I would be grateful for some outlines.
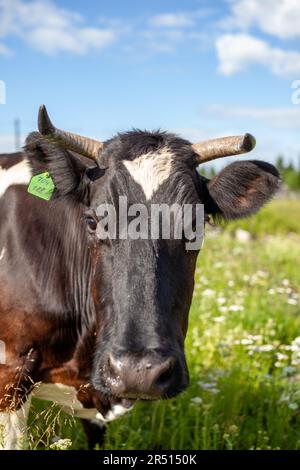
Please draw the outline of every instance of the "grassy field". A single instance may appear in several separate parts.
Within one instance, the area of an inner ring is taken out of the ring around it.
[[[190,325],[186,345],[186,351],[192,384],[183,395],[168,402],[138,403],[130,414],[111,424],[106,435],[105,449],[300,449],[300,310],[299,306],[300,272],[300,201],[278,201],[272,203],[258,215],[249,220],[229,225],[225,230],[217,231],[208,230],[203,249],[198,260],[195,291],[190,317]],[[41,405],[36,403],[31,415],[32,448],[37,447],[43,441],[48,446],[54,434],[71,439],[73,449],[85,448],[85,439],[80,425],[57,411],[53,405],[40,416]],[[234,234],[238,226],[255,234],[251,242],[243,243],[235,239]]]

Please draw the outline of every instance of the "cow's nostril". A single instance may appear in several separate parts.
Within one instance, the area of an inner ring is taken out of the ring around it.
[[[159,372],[154,383],[154,387],[165,387],[170,383],[173,378],[174,370],[174,361],[173,359],[169,359],[166,364],[162,365],[162,370],[160,371]]]
[[[170,381],[172,377],[172,371],[173,367],[168,370],[164,372],[160,375],[156,381],[156,385],[165,384],[165,383]]]

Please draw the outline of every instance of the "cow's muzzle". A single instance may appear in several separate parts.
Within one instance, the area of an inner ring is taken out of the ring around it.
[[[103,366],[101,368],[101,388],[116,397],[131,399],[146,399],[151,400],[163,398],[170,398],[178,394],[186,388],[188,384],[188,374],[186,369],[175,356],[160,356],[148,354],[141,357],[134,354],[117,355],[108,354]],[[99,388],[94,381],[95,389]]]

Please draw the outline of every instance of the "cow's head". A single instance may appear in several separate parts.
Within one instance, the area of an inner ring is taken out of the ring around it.
[[[98,230],[101,219],[98,208],[105,203],[113,206],[118,219],[121,209],[119,196],[126,196],[128,207],[136,203],[143,204],[147,209],[152,204],[204,205],[205,217],[213,216],[229,220],[250,215],[258,210],[273,195],[279,184],[279,174],[273,166],[261,161],[234,162],[221,171],[215,178],[209,180],[199,175],[196,167],[202,162],[223,156],[245,153],[253,148],[255,142],[251,136],[221,139],[193,145],[187,141],[168,133],[134,131],[119,135],[103,144],[92,140],[58,130],[51,123],[43,106],[39,116],[39,134],[34,134],[29,142],[35,141],[35,151],[28,152],[34,171],[39,173],[42,168],[50,173],[56,185],[55,198],[70,197],[82,207],[86,238],[91,255],[92,270],[91,289],[97,316],[97,345],[93,364],[92,383],[96,389],[119,398],[139,398],[150,399],[171,397],[185,389],[188,383],[188,373],[184,352],[184,340],[187,330],[189,310],[192,298],[195,266],[199,250],[187,250],[184,234],[178,239],[168,238],[124,239],[118,235],[105,239],[99,237]],[[93,166],[87,166],[73,155],[70,150],[95,160]],[[126,218],[130,223],[132,216],[126,213]]]

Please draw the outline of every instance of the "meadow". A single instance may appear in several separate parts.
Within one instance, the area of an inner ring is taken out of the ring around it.
[[[196,272],[194,297],[190,313],[190,324],[186,344],[186,351],[191,383],[187,391],[176,399],[153,403],[137,403],[131,413],[108,425],[104,449],[300,449],[300,200],[273,201],[257,215],[245,221],[233,223],[219,229],[208,228],[203,248],[199,257]],[[52,443],[55,436],[71,440],[60,443],[67,448],[78,449],[86,448],[86,442],[80,423],[60,412],[56,406],[35,401],[30,417],[30,449],[60,447]],[[252,237],[247,242],[236,238],[236,231],[239,227],[250,232]]]

